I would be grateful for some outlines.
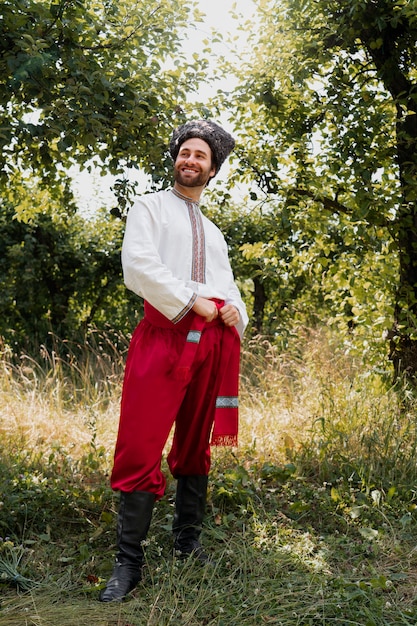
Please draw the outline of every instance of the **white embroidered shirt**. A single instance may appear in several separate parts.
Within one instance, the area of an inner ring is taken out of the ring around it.
[[[171,189],[145,195],[137,199],[128,213],[122,249],[122,263],[125,283],[127,287],[147,301],[169,319],[175,323],[184,317],[192,307],[197,296],[208,298],[217,298],[234,305],[240,311],[240,320],[237,329],[241,337],[248,321],[246,309],[234,280],[228,256],[227,245],[222,233],[201,211],[198,204],[187,199]]]

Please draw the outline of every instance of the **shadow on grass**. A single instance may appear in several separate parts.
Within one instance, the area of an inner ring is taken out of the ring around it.
[[[205,545],[216,561],[215,567],[204,568],[191,561],[179,561],[173,556],[170,529],[173,513],[174,482],[169,480],[166,498],[157,503],[146,547],[147,566],[144,579],[126,603],[103,605],[97,601],[98,591],[110,573],[115,549],[115,519],[117,503],[100,468],[100,451],[90,451],[81,461],[75,461],[59,449],[47,456],[10,451],[3,456],[0,467],[3,498],[0,520],[3,535],[0,547],[0,569],[15,551],[19,555],[18,574],[33,582],[33,586],[13,588],[13,579],[3,577],[0,626],[169,626],[233,626],[265,624],[279,624],[283,626],[331,624],[371,626],[416,624],[417,606],[414,600],[416,584],[416,529],[413,519],[406,525],[401,506],[375,501],[370,496],[341,483],[335,488],[298,476],[294,466],[261,466],[226,457],[217,461],[213,468],[204,538]]]

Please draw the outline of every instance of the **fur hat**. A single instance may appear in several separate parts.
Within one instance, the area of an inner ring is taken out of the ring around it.
[[[233,149],[235,145],[235,140],[230,134],[217,124],[209,120],[193,120],[187,122],[173,131],[173,134],[169,146],[169,150],[172,158],[175,162],[182,144],[187,140],[191,138],[198,138],[204,140],[210,147],[212,153],[213,163],[216,169],[216,175],[227,157]]]

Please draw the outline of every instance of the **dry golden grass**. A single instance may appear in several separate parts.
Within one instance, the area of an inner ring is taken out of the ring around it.
[[[62,403],[60,399],[56,397],[56,388],[52,394],[50,389],[31,389],[26,385],[19,389],[19,383],[13,382],[13,388],[3,389],[0,394],[0,435],[5,440],[25,442],[26,446],[35,450],[40,447],[47,453],[57,446],[65,449],[75,457],[81,456],[90,443],[94,433],[96,438],[96,445],[102,446],[107,450],[112,448],[116,437],[119,407],[119,401],[117,397],[110,399],[105,410],[98,410],[88,405],[88,398],[85,404],[79,403],[71,408]]]
[[[345,395],[357,373],[357,366],[353,360],[341,351],[334,348],[323,331],[300,331],[298,351],[294,352],[280,352],[279,348],[261,339],[253,339],[244,351],[242,361],[240,425],[240,441],[243,447],[256,446],[257,456],[265,459],[284,460],[286,455],[305,441],[313,422],[322,415],[323,404],[326,396],[331,397],[335,403],[340,401]]]
[[[118,355],[119,371],[108,371],[108,362],[103,362],[102,355],[93,353],[88,360],[88,365],[79,366],[73,363],[68,369],[57,357],[46,359],[43,367],[26,357],[18,367],[3,359],[0,377],[0,434],[6,439],[24,441],[29,448],[43,448],[46,453],[57,445],[67,450],[76,457],[82,454],[94,436],[96,445],[111,453],[114,448],[119,416],[119,406],[123,372],[123,357]],[[320,382],[311,365],[319,355],[321,362],[318,368],[322,377],[332,378],[334,384],[338,384],[351,373],[344,363],[332,362],[333,356],[324,352],[322,337],[314,336],[309,338],[310,355],[294,356],[279,353],[278,349],[262,339],[255,339],[243,350],[242,361],[239,443],[242,448],[256,447],[257,455],[267,458],[285,454],[285,450],[294,446],[302,439],[316,409],[317,394],[314,390]],[[78,376],[72,376],[75,369]]]
[[[281,353],[278,348],[262,338],[255,338],[246,345],[242,353],[239,444],[243,449],[255,448],[258,459],[285,460],[287,453],[304,442],[313,421],[332,411],[343,411],[353,398],[352,386],[359,369],[352,359],[333,347],[323,332],[303,332],[298,337],[298,351]],[[29,448],[42,447],[46,452],[56,446],[66,449],[75,457],[83,454],[93,438],[96,446],[105,448],[111,458],[117,433],[124,354],[117,354],[117,366],[101,353],[92,351],[82,365],[72,362],[68,365],[55,357],[46,358],[42,367],[26,356],[20,366],[12,365],[4,356],[0,376],[0,434],[6,439],[24,441]],[[359,397],[361,409],[358,413],[363,418],[364,404],[376,402],[373,394]]]

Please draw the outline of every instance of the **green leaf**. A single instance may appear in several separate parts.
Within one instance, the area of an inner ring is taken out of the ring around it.
[[[370,541],[374,541],[378,537],[379,533],[378,530],[371,528],[365,527],[361,527],[360,529],[359,527],[359,532],[363,538]]]

